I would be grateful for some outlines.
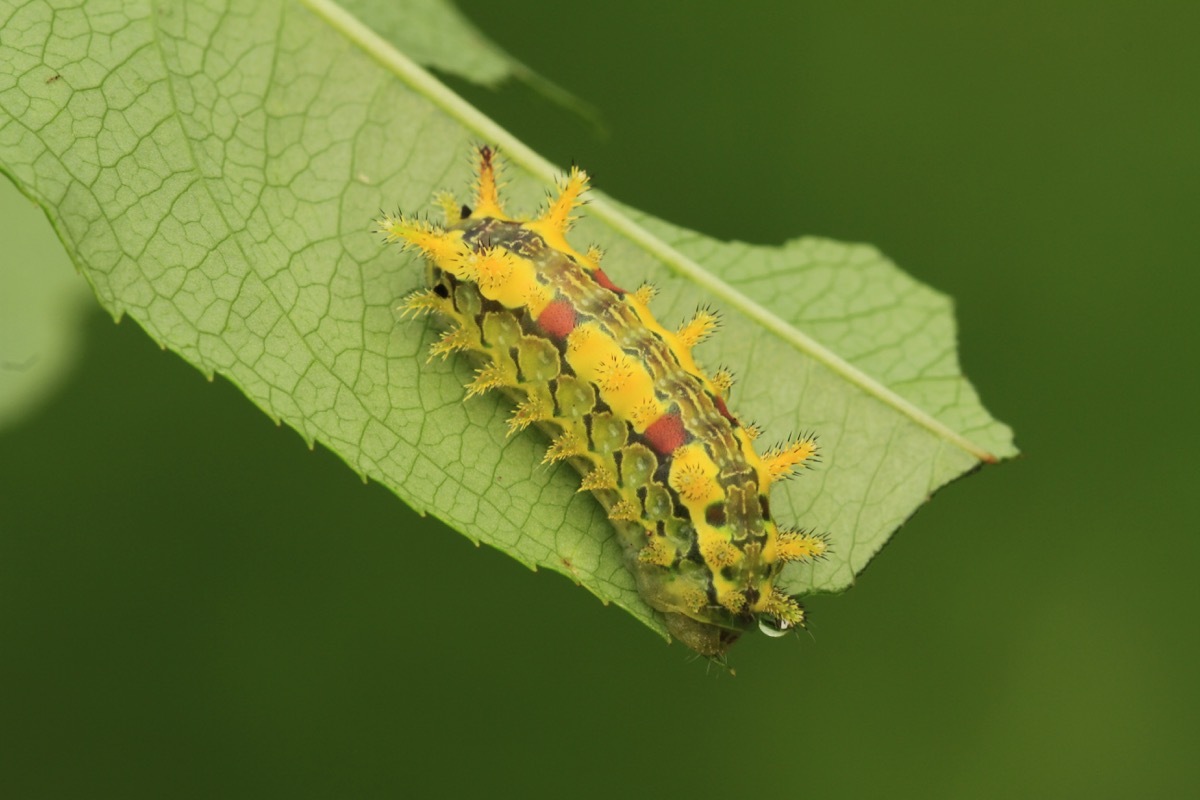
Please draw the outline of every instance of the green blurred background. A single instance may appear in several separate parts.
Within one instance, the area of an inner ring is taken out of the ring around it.
[[[614,197],[715,237],[773,244],[805,232],[875,244],[915,276],[957,298],[963,365],[994,414],[1014,426],[1026,456],[948,487],[901,532],[847,595],[811,599],[812,636],[779,642],[751,636],[733,651],[736,678],[710,669],[555,574],[534,574],[414,513],[287,429],[278,429],[220,378],[213,384],[139,332],[94,310],[85,317],[77,369],[19,425],[0,430],[0,797],[375,797],[405,795],[622,796],[1183,797],[1200,786],[1196,467],[1197,319],[1200,219],[1200,4],[1190,2],[649,3],[623,0],[594,4],[462,2],[474,21],[517,58],[600,109],[609,137],[518,84],[496,92],[449,82],[529,145],[560,165],[576,160]],[[4,257],[70,269],[45,220],[6,183],[0,187]]]

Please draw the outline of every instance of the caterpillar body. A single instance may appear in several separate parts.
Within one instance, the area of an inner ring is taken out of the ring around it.
[[[428,264],[428,287],[410,294],[401,305],[405,314],[433,312],[449,325],[431,349],[431,357],[463,352],[481,365],[466,389],[467,398],[497,389],[515,401],[508,427],[513,434],[534,424],[551,436],[544,462],[568,461],[582,474],[581,489],[591,491],[607,510],[643,600],[663,614],[670,633],[701,654],[718,656],[755,624],[773,635],[805,624],[802,606],[774,585],[785,563],[820,558],[827,550],[826,538],[807,531],[780,528],[770,514],[768,487],[817,459],[813,436],[796,437],[760,456],[752,445],[758,429],[741,424],[725,405],[733,377],[724,369],[708,377],[697,365],[691,350],[717,327],[717,315],[704,308],[674,332],[663,327],[648,308],[654,289],[647,284],[630,293],[616,286],[600,267],[600,250],[576,251],[565,239],[589,180],[582,170],[571,168],[556,199],[535,219],[506,215],[498,192],[496,155],[487,146],[478,148],[479,171],[472,206],[461,205],[448,193],[437,198],[446,215],[445,227],[396,214],[383,216],[377,226],[387,239],[421,251]]]

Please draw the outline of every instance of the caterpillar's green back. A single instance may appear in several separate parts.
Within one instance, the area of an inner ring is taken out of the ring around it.
[[[485,146],[478,150],[480,168],[473,205],[461,206],[447,194],[439,198],[447,223],[440,228],[400,216],[386,216],[378,224],[388,238],[419,249],[429,262],[429,287],[407,297],[405,312],[433,312],[450,324],[431,354],[465,353],[481,365],[466,397],[495,389],[513,398],[512,433],[536,424],[552,438],[544,461],[568,461],[583,475],[581,488],[591,491],[606,508],[644,601],[664,614],[670,631],[699,653],[718,656],[755,623],[771,632],[804,625],[802,606],[774,586],[785,562],[819,558],[826,550],[825,538],[797,529],[781,529],[770,514],[769,487],[815,459],[814,438],[799,436],[761,456],[753,448],[758,429],[743,425],[725,406],[733,378],[725,370],[708,377],[696,364],[691,349],[715,329],[718,317],[706,308],[674,332],[662,327],[648,308],[654,290],[648,284],[631,293],[616,286],[600,267],[600,251],[577,252],[565,239],[588,179],[578,168],[570,172],[556,200],[535,220],[506,215],[498,195],[494,152]]]

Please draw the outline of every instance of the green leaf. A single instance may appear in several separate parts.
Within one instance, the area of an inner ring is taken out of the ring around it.
[[[416,63],[484,85],[495,86],[509,78],[524,76],[529,70],[480,33],[452,4],[440,0],[392,0],[382,3],[372,0],[344,0],[339,4],[348,14],[369,24],[376,34]]]
[[[606,129],[596,109],[514,58],[488,39],[452,4],[443,0],[389,0],[383,3],[373,0],[344,0],[339,5],[350,15],[367,23],[373,32],[417,63],[436,70],[458,76],[482,85],[494,87],[509,79],[519,80],[546,99],[576,114],[588,122],[597,134],[606,135]]]
[[[496,143],[507,157],[510,207],[533,210],[557,172],[333,2],[169,3],[152,6],[97,1],[53,12],[43,1],[0,6],[0,168],[44,208],[73,259],[113,315],[129,314],[155,339],[209,375],[223,374],[269,415],[335,452],[360,474],[384,484],[411,505],[529,565],[556,569],[662,632],[654,614],[639,600],[603,514],[570,471],[539,466],[544,443],[536,434],[505,437],[506,405],[499,399],[462,400],[467,364],[424,363],[433,330],[396,320],[395,302],[423,281],[424,266],[368,232],[378,208],[423,209],[437,189],[461,190],[470,182],[469,146],[478,140]],[[981,463],[1014,454],[1009,430],[989,418],[957,368],[950,302],[903,275],[871,249],[808,238],[777,248],[718,243],[596,197],[573,237],[606,248],[606,269],[619,284],[653,280],[663,289],[655,309],[668,324],[704,302],[723,309],[725,332],[697,353],[703,363],[727,363],[740,373],[733,408],[764,426],[767,441],[804,429],[820,433],[825,463],[772,494],[777,518],[831,533],[834,555],[815,566],[794,568],[784,576],[791,591],[838,590],[847,587],[894,530],[937,488]],[[371,23],[394,34],[396,18],[376,14]]]

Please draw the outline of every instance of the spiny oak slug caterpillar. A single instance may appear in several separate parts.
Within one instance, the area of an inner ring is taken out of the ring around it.
[[[581,169],[571,168],[557,196],[535,220],[511,216],[504,211],[498,191],[496,154],[487,146],[478,148],[479,169],[472,206],[460,205],[449,193],[438,196],[446,221],[444,227],[398,214],[382,216],[377,227],[389,240],[420,251],[428,262],[428,287],[408,295],[401,307],[405,313],[435,312],[449,327],[432,347],[430,356],[463,352],[481,365],[466,389],[467,398],[498,389],[516,403],[508,424],[512,434],[534,424],[552,437],[544,462],[569,461],[582,475],[581,490],[590,490],[608,512],[643,600],[664,615],[670,633],[701,654],[719,657],[754,624],[775,635],[805,624],[802,606],[774,585],[785,563],[820,558],[827,550],[826,538],[808,531],[779,527],[770,514],[769,487],[817,459],[813,436],[797,436],[760,456],[753,448],[758,428],[742,424],[725,406],[734,379],[726,369],[709,376],[697,366],[691,350],[717,327],[718,316],[704,307],[674,332],[664,328],[648,309],[655,290],[649,283],[630,293],[618,287],[600,267],[601,250],[576,251],[565,239],[589,180]]]

